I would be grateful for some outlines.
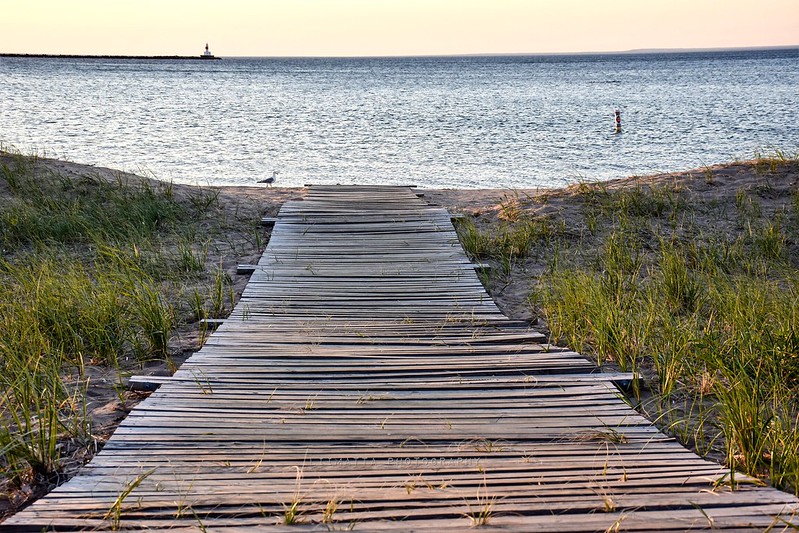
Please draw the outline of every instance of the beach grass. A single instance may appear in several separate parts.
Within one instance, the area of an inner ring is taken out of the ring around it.
[[[233,300],[231,281],[219,262],[219,254],[229,250],[210,250],[209,230],[223,222],[224,216],[218,210],[218,193],[200,189],[178,199],[172,185],[120,173],[113,178],[85,173],[77,177],[49,171],[39,165],[36,157],[5,153],[0,161],[0,191],[6,200],[0,206],[0,333],[0,476],[5,493],[31,485],[53,483],[79,447],[97,447],[87,394],[92,368],[102,367],[120,386],[131,369],[157,360],[173,369],[172,356],[180,356],[185,344],[178,336],[199,316],[224,316],[226,299]],[[224,248],[244,246],[240,241]]]
[[[10,190],[10,202],[1,210],[0,240],[6,245],[108,241],[119,243],[148,238],[159,230],[172,227],[189,218],[188,210],[173,199],[171,184],[154,185],[149,179],[132,183],[121,174],[116,183],[111,183],[97,176],[85,175],[79,180],[70,179],[53,174],[48,180],[34,174],[36,159],[18,155],[12,164],[5,164],[0,167],[0,177]]]
[[[509,277],[530,277],[530,310],[546,324],[551,340],[593,357],[597,363],[641,374],[645,385],[633,400],[640,410],[689,447],[784,490],[799,494],[799,249],[799,205],[796,181],[799,159],[781,153],[759,156],[744,166],[757,177],[744,188],[724,187],[722,173],[714,171],[713,181],[699,174],[691,180],[642,184],[638,179],[616,186],[583,183],[562,192],[562,205],[577,206],[577,216],[548,215],[550,225],[562,229],[529,236],[526,228],[541,221],[541,202],[532,198],[516,209],[515,222],[499,221],[480,229],[468,221],[458,227],[466,249],[473,257],[491,261],[495,271],[487,286],[499,294]],[[526,257],[504,242],[511,234],[524,250],[538,250],[534,257]],[[514,263],[509,275],[508,260]]]

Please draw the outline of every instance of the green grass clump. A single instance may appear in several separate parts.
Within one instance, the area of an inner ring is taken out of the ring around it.
[[[544,292],[542,303],[550,320],[552,336],[579,351],[596,354],[599,365],[607,361],[614,361],[622,371],[637,371],[642,351],[646,348],[645,341],[650,325],[637,319],[646,311],[647,301],[640,299],[636,288],[622,285],[605,274],[582,271],[573,271],[553,275],[551,279],[551,290]]]
[[[11,162],[0,165],[0,179],[4,180],[11,194],[9,201],[0,210],[0,241],[7,246],[40,242],[55,242],[64,243],[98,241],[128,242],[148,237],[158,230],[169,228],[189,218],[189,211],[173,199],[172,187],[168,184],[153,185],[149,180],[133,182],[121,176],[113,184],[97,176],[85,176],[77,180],[52,175],[48,180],[35,175],[36,159],[18,155]]]
[[[694,260],[695,244],[670,242],[650,258],[647,270],[634,275],[619,265],[601,272],[590,268],[558,270],[549,274],[539,295],[554,338],[584,352],[595,354],[599,362],[611,360],[623,370],[636,370],[642,366],[651,367],[657,380],[657,389],[667,404],[671,394],[692,395],[710,394],[715,402],[715,413],[720,435],[724,437],[728,464],[754,475],[768,475],[776,485],[796,491],[798,487],[779,480],[797,479],[798,471],[783,470],[780,465],[796,465],[796,452],[789,452],[781,443],[799,438],[795,424],[799,376],[799,271],[787,269],[775,280],[751,274],[745,260],[733,275]],[[714,376],[711,388],[704,392],[697,380],[706,375]],[[784,264],[781,260],[770,269],[773,276]],[[624,279],[624,284],[607,279]]]
[[[597,263],[551,271],[542,281],[543,288],[537,294],[554,338],[584,352],[595,354],[599,362],[611,360],[622,370],[636,370],[645,366],[653,371],[662,406],[671,404],[671,396],[693,397],[696,404],[708,397],[713,401],[712,419],[717,428],[717,439],[725,443],[727,464],[750,474],[769,478],[775,486],[798,492],[797,451],[786,446],[797,442],[799,429],[796,425],[799,366],[799,272],[787,262],[787,236],[780,234],[778,248],[750,239],[746,254],[728,255],[727,259],[737,258],[738,264],[716,260],[719,243],[661,238],[659,250],[643,258],[634,246],[622,249],[618,243],[629,242],[618,229],[607,234]],[[705,376],[712,377],[709,391],[698,382]],[[709,435],[715,428],[703,427],[700,432]]]
[[[537,234],[527,242],[529,217],[521,207],[513,211],[514,222],[502,220],[480,232],[468,225],[458,229],[467,251],[474,256],[499,261],[511,252],[505,241],[529,243],[523,249],[539,248],[540,254],[518,254],[519,272],[530,272],[534,287],[529,299],[534,314],[545,319],[551,340],[595,357],[599,364],[642,373],[654,397],[639,406],[667,431],[698,452],[724,460],[729,467],[766,480],[775,486],[799,495],[799,301],[799,193],[793,177],[799,161],[779,153],[747,164],[753,177],[749,187],[720,196],[727,174],[720,168],[713,175],[713,197],[692,193],[691,188],[707,190],[706,176],[689,183],[608,187],[602,184],[581,184],[568,191],[568,208],[581,207],[581,214],[570,219],[547,218],[547,225],[561,230]],[[550,195],[547,206],[565,211],[566,200],[557,208],[558,195]]]
[[[657,217],[678,213],[688,207],[679,187],[667,185],[649,186],[637,185],[633,187],[618,188],[612,189],[601,183],[582,183],[577,186],[577,194],[589,209],[599,213],[606,218]]]
[[[478,259],[492,258],[496,259],[507,258],[521,258],[526,256],[536,244],[550,239],[560,231],[546,218],[527,218],[515,223],[506,223],[491,231],[481,230],[470,220],[458,220],[457,229],[462,245],[469,255]]]
[[[10,351],[21,349],[30,339],[15,336],[22,327],[41,336],[51,350],[64,355],[72,366],[78,366],[80,357],[115,365],[118,354],[124,352],[126,339],[132,326],[132,317],[127,303],[122,296],[121,280],[105,275],[93,277],[80,262],[63,258],[57,261],[50,258],[29,257],[15,262],[0,261],[0,274],[4,282],[0,288],[0,304],[3,308],[3,327],[0,333],[0,354],[5,358]]]
[[[781,149],[776,149],[769,152],[759,151],[755,153],[754,163],[757,173],[768,173],[773,174],[777,172],[779,168],[786,165],[795,164],[799,161],[799,153],[790,154]]]
[[[196,192],[179,201],[171,185],[134,177],[64,176],[44,170],[35,157],[1,153],[0,166],[0,247],[4,252],[0,262],[0,473],[16,487],[52,477],[63,468],[62,455],[81,443],[93,443],[91,423],[87,410],[88,365],[100,365],[116,371],[120,378],[135,365],[152,360],[165,360],[171,366],[177,328],[190,312],[192,298],[201,308],[228,289],[230,280],[209,257],[209,220],[218,225],[218,193]],[[191,283],[191,298],[184,296],[180,286]],[[215,309],[220,317],[225,309]]]

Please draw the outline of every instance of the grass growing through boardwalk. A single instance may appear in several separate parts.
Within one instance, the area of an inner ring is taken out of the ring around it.
[[[255,230],[260,213],[242,209],[241,216],[249,220],[249,226],[236,219],[228,221],[229,213],[219,207],[219,192],[184,188],[179,191],[172,185],[125,174],[55,172],[37,158],[14,154],[0,154],[0,307],[0,487],[13,508],[61,476],[64,468],[85,458],[102,443],[91,412],[109,399],[95,394],[94,376],[110,381],[124,409],[128,397],[122,385],[125,377],[145,364],[174,367],[173,360],[197,345],[196,320],[204,316],[223,316],[234,299],[231,277],[226,273],[243,256],[260,253],[264,241]],[[0,497],[0,516],[5,511]]]
[[[467,251],[496,266],[487,279],[489,289],[499,296],[510,280],[529,279],[530,310],[545,322],[552,340],[594,357],[599,365],[614,365],[622,370],[641,372],[648,385],[639,398],[640,408],[689,447],[790,492],[799,494],[799,259],[799,159],[780,153],[747,163],[697,172],[693,177],[658,181],[634,180],[613,184],[582,184],[558,193],[514,201],[515,222],[500,221],[509,208],[499,207],[496,221],[481,228],[470,222],[459,228]],[[559,230],[540,232],[528,239],[527,227],[544,219]],[[509,252],[508,237],[529,253],[523,255]]]

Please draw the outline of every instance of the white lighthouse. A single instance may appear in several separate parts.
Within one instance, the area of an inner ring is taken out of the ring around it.
[[[201,57],[205,59],[213,59],[215,56],[210,52],[209,47],[208,43],[206,43],[204,52],[202,53]]]

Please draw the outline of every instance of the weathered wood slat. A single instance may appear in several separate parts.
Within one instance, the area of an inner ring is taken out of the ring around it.
[[[273,227],[269,244],[257,265],[240,265],[238,270],[251,276],[240,302],[204,344],[172,377],[134,376],[130,385],[160,387],[128,416],[100,453],[77,476],[2,525],[2,531],[137,529],[156,530],[297,531],[284,523],[286,510],[296,503],[300,521],[313,530],[463,531],[486,514],[488,526],[506,531],[683,531],[693,529],[760,530],[797,522],[798,500],[783,492],[756,486],[752,479],[736,474],[736,491],[730,489],[729,471],[687,451],[630,408],[612,383],[636,379],[630,373],[601,373],[579,354],[549,344],[525,323],[506,320],[484,290],[463,251],[446,210],[428,206],[408,187],[313,186],[302,201],[286,202],[277,218],[263,218],[262,223]],[[132,482],[137,486],[122,499]]]

